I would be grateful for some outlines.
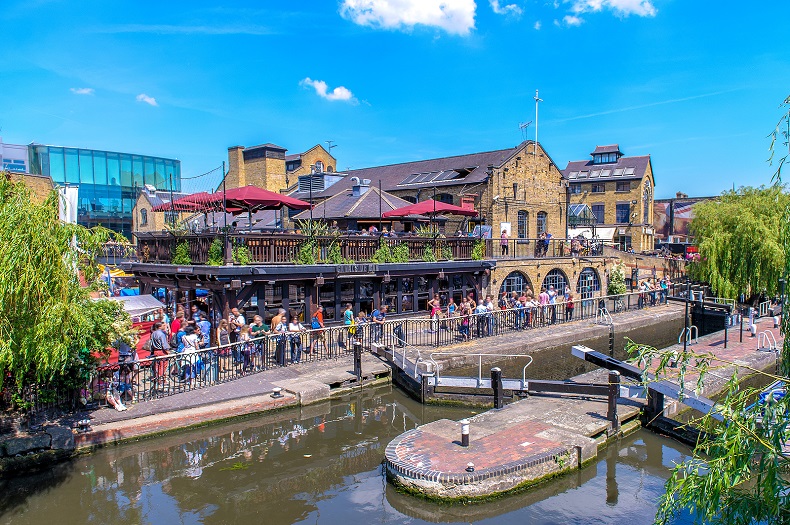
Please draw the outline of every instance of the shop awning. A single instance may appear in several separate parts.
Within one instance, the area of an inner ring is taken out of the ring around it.
[[[140,317],[164,307],[164,305],[157,299],[151,295],[139,295],[135,296],[108,297],[108,299],[122,302],[125,310],[132,317]]]
[[[613,227],[595,227],[595,234],[597,238],[605,242],[611,242],[617,229]],[[581,236],[587,239],[591,239],[593,234],[592,232],[592,228],[588,227],[582,228],[568,228],[568,234],[569,238],[573,238]]]

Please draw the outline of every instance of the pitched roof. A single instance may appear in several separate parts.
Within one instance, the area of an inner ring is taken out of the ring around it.
[[[384,191],[381,192],[381,199],[379,199],[379,191],[377,187],[370,187],[363,195],[355,196],[352,188],[345,189],[328,198],[315,206],[312,213],[312,218],[324,218],[333,220],[340,219],[378,219],[382,213],[406,206],[411,203]],[[306,210],[296,215],[294,219],[310,219],[310,211]],[[413,220],[428,220],[426,216],[416,215],[408,217]]]
[[[324,198],[349,189],[356,183],[351,178],[370,179],[372,187],[378,188],[380,180],[382,189],[386,192],[398,190],[442,187],[463,184],[478,184],[488,179],[488,166],[499,167],[533,141],[526,141],[515,147],[499,150],[416,161],[353,170],[349,170],[341,181],[320,192],[313,192],[313,198]],[[308,193],[296,191],[291,196],[304,199]],[[344,173],[335,173],[342,176]]]
[[[187,193],[179,192],[171,192],[164,190],[160,190],[155,193],[150,193],[144,190],[142,193],[147,199],[151,205],[152,208],[163,204],[168,204],[172,201],[191,194]]]
[[[594,151],[591,155],[603,153],[614,153],[623,154],[619,149],[619,144],[614,144],[612,145],[596,146]]]
[[[601,180],[640,179],[644,177],[650,162],[650,155],[645,156],[627,157],[620,157],[617,162],[598,164],[593,164],[593,160],[573,161],[569,162],[567,166],[562,172],[563,177],[573,182],[593,182]]]
[[[287,151],[287,149],[272,143],[267,143],[259,145],[244,148],[245,150],[264,149],[274,149],[284,151],[282,152]]]

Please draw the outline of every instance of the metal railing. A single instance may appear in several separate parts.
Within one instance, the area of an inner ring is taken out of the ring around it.
[[[484,383],[482,368],[483,357],[500,359],[505,358],[524,358],[528,359],[522,370],[522,381],[521,385],[523,389],[526,389],[527,382],[526,377],[526,369],[532,364],[533,360],[532,356],[523,354],[507,354],[485,353],[442,352],[433,352],[430,356],[429,360],[433,364],[435,381],[435,385],[439,385],[443,382],[440,373],[439,363],[435,360],[435,356],[462,356],[466,358],[474,357],[478,357],[478,373],[476,387],[481,388]]]

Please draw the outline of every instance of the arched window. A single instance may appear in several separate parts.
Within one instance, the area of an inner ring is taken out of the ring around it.
[[[538,235],[547,231],[547,213],[542,211],[537,213],[536,219],[537,221],[537,233]]]
[[[517,214],[517,234],[518,238],[528,238],[528,212],[524,210],[519,210]]]
[[[318,173],[322,173],[324,170],[324,163],[320,160],[319,160],[315,162],[315,172]]]
[[[326,169],[327,173],[333,173],[334,171],[334,167],[332,165],[328,165]]]
[[[144,208],[140,210],[140,226],[146,226],[148,222],[147,212],[148,211]]]
[[[548,272],[543,281],[542,286],[548,290],[552,285],[558,294],[564,293],[565,288],[568,282],[567,278],[563,272],[559,269],[555,268]]]
[[[644,187],[643,198],[643,223],[646,225],[650,224],[650,214],[652,191],[649,182],[646,182]]]
[[[453,204],[453,195],[451,194],[446,193],[436,194],[435,200],[438,202],[442,202],[448,204]]]
[[[509,294],[514,291],[520,293],[526,290],[528,286],[531,289],[531,283],[528,277],[518,271],[514,271],[507,275],[507,277],[503,280],[500,288],[499,295],[506,291]]]
[[[410,203],[417,203],[417,201],[416,197],[410,196],[403,196],[400,198]]]
[[[589,299],[593,297],[596,292],[600,291],[600,280],[597,271],[590,267],[586,267],[581,272],[577,284],[576,291],[580,299]]]

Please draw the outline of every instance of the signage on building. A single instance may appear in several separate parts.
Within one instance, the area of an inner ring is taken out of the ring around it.
[[[378,269],[378,264],[344,264],[335,266],[336,273],[341,274],[370,274],[375,273]]]

